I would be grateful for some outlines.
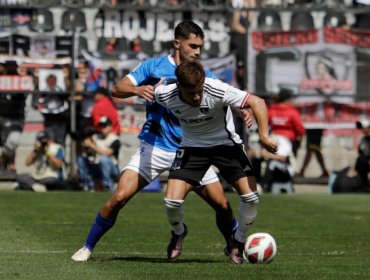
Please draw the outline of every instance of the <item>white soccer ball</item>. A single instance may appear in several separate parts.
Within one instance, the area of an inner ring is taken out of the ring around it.
[[[255,233],[249,236],[246,241],[244,251],[245,249],[245,257],[249,262],[253,264],[258,263],[270,263],[274,258],[277,252],[277,248],[275,240],[270,234],[266,233],[258,232],[260,233]]]

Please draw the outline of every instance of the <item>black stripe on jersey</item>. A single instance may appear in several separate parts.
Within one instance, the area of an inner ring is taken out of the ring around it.
[[[167,99],[172,99],[174,97],[178,95],[178,90],[176,87],[175,89],[169,92],[162,94],[162,93],[158,95],[158,101],[163,102],[169,100]]]
[[[222,99],[224,95],[224,91],[213,87],[208,84],[205,84],[204,87],[205,91],[210,95],[215,97],[218,98]]]

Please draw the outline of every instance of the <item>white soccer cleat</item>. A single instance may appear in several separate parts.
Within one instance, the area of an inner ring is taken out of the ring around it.
[[[92,253],[87,247],[83,247],[77,251],[71,258],[73,261],[80,262],[87,261],[90,257]]]
[[[32,186],[32,190],[36,192],[45,192],[47,191],[47,187],[45,185],[37,183],[34,183]]]

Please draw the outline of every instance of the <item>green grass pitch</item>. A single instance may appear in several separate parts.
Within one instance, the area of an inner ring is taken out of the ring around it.
[[[224,240],[215,225],[213,211],[202,200],[191,192],[185,202],[185,221],[189,228],[189,233],[185,241],[182,255],[176,263],[169,263],[166,259],[166,247],[170,237],[170,228],[165,218],[162,193],[140,193],[122,210],[114,228],[103,237],[96,247],[92,259],[84,263],[76,263],[70,260],[71,255],[83,244],[90,226],[98,211],[110,194],[104,193],[57,192],[41,193],[2,191],[0,195],[0,279],[153,279],[300,279],[370,279],[370,195],[348,195],[303,194],[289,195],[262,195],[259,207],[259,214],[251,232],[265,231],[273,235],[277,241],[278,253],[272,263],[265,265],[254,265],[247,263],[240,265],[234,265],[223,254]],[[236,194],[227,193],[236,213],[238,206],[238,198]]]

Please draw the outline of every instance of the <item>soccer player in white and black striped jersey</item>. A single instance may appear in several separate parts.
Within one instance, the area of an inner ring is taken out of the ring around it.
[[[155,98],[158,103],[167,108],[172,110],[180,121],[183,132],[182,140],[169,174],[169,179],[164,201],[165,205],[167,218],[178,238],[173,236],[167,249],[169,260],[176,260],[181,253],[183,240],[186,234],[180,232],[188,232],[183,220],[183,203],[187,194],[199,181],[211,165],[215,165],[219,170],[221,174],[235,189],[241,197],[238,214],[238,228],[233,238],[230,257],[232,262],[238,264],[243,263],[243,245],[246,239],[247,232],[253,223],[257,214],[257,205],[259,200],[253,168],[244,151],[240,137],[236,134],[234,125],[228,116],[230,107],[241,108],[251,108],[257,122],[260,141],[265,148],[272,153],[276,153],[278,147],[276,141],[269,137],[267,110],[264,100],[247,92],[235,88],[218,80],[206,78],[202,65],[196,61],[184,61],[176,68],[177,83],[166,85],[158,85],[155,91]]]

